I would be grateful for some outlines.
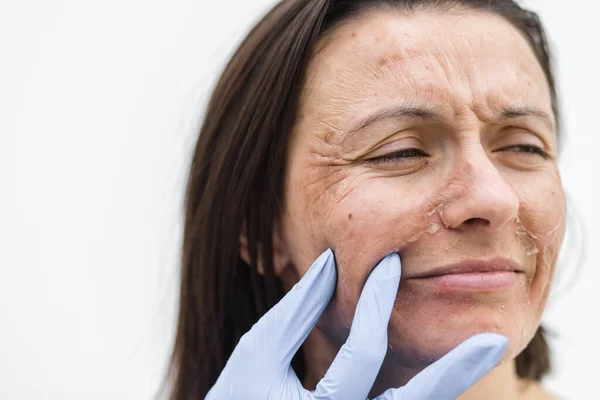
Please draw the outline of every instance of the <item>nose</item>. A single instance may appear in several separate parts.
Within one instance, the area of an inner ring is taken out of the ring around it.
[[[516,218],[519,206],[519,201],[516,193],[482,148],[478,146],[477,150],[471,150],[470,154],[463,155],[455,169],[456,173],[450,182],[447,194],[449,198],[443,205],[442,214],[444,222],[448,228],[463,230],[482,230],[488,232],[495,232],[500,230]]]

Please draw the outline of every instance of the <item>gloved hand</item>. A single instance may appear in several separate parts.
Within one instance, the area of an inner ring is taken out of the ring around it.
[[[387,328],[400,280],[401,266],[398,254],[393,253],[384,258],[370,274],[359,299],[347,341],[341,348],[327,372],[314,391],[305,390],[290,365],[293,357],[318,320],[333,294],[338,276],[332,250],[327,250],[313,264],[300,281],[241,338],[216,383],[211,389],[206,399],[213,400],[302,400],[317,399],[340,400],[365,400],[377,376],[388,347]],[[505,337],[492,333],[484,333],[471,337],[417,375],[405,387],[389,389],[374,400],[448,400],[455,399],[495,366],[504,352],[507,342]]]

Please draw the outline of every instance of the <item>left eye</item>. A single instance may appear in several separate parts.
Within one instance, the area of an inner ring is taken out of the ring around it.
[[[541,147],[535,145],[525,144],[515,144],[517,145],[512,145],[504,147],[495,151],[505,151],[521,153],[537,154],[545,159],[549,159],[549,155],[547,151]]]

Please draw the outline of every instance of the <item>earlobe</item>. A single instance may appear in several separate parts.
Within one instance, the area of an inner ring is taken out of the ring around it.
[[[290,254],[282,233],[281,225],[276,222],[273,233],[273,260],[275,273],[283,285],[283,289],[287,292],[298,282],[300,278],[290,256]]]
[[[274,228],[272,241],[273,245],[273,255],[274,271],[276,276],[279,276],[289,267],[290,261],[284,242],[281,236],[279,224],[276,223]],[[248,241],[244,223],[244,227],[240,237],[240,256],[249,266],[251,263]],[[263,276],[265,272],[263,263],[261,257],[259,257],[258,264],[258,272]]]
[[[250,257],[248,245],[248,240],[245,232],[240,233],[240,256],[246,263],[249,267],[251,264]],[[259,265],[259,273],[264,274],[264,269],[263,271],[262,265]]]

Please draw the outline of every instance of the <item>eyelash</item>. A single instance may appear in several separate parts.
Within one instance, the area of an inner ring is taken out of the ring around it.
[[[383,163],[388,163],[397,161],[400,159],[419,157],[426,157],[429,155],[417,148],[411,148],[402,150],[391,153],[367,160],[367,162],[375,165]]]
[[[540,147],[535,145],[523,144],[516,145],[511,145],[496,151],[514,151],[514,149],[521,149],[516,152],[528,153],[532,153],[537,154],[546,159],[550,158],[549,153],[544,149]]]
[[[395,162],[401,159],[419,157],[426,157],[430,156],[418,148],[410,148],[366,160],[368,163],[376,165],[378,164],[385,163]],[[545,159],[550,157],[547,151],[540,147],[535,145],[523,144],[511,145],[495,151],[493,152],[504,151],[508,151],[524,153],[526,154],[531,153],[539,155]]]

